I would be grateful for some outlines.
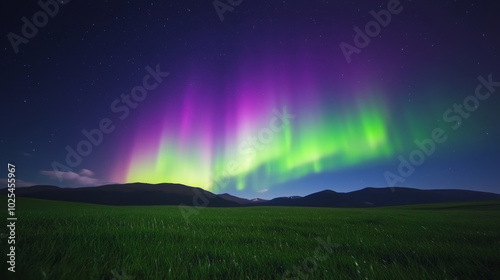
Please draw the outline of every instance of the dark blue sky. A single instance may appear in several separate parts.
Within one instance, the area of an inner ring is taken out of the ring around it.
[[[118,1],[66,1],[62,3],[42,0],[47,6],[27,1],[2,3],[2,41],[0,153],[3,164],[16,163],[19,185],[50,184],[67,187],[89,186],[115,182],[173,182],[199,186],[218,193],[226,192],[249,198],[307,194],[328,188],[340,192],[393,185],[421,188],[456,188],[500,192],[496,170],[500,167],[499,92],[500,70],[499,66],[500,26],[497,3],[486,1],[252,1],[244,0],[237,6],[208,1],[151,1],[138,3]],[[220,176],[246,135],[260,135],[272,116],[272,109],[287,107],[298,119],[282,132],[275,134],[268,148],[256,152],[251,162],[227,176],[228,184],[217,188],[209,178]],[[68,146],[76,150],[79,142],[86,139],[82,132],[98,128],[103,121],[109,130],[76,165],[68,164]],[[420,154],[425,154],[414,140],[432,139],[435,128],[447,137],[405,176],[400,171],[401,159],[418,162]],[[128,102],[121,96],[144,83],[145,75],[150,75],[149,85],[158,83],[143,96]]]

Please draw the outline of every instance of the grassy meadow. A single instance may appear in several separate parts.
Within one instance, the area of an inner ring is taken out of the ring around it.
[[[367,209],[296,208],[284,207],[204,208],[190,218],[190,224],[186,223],[177,206],[117,207],[17,198],[16,257],[16,273],[8,272],[6,260],[7,249],[6,226],[0,231],[3,260],[1,266],[0,279],[500,279],[500,202],[463,203],[407,206]]]

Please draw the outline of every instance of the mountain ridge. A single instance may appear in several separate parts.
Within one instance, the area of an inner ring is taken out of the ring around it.
[[[355,191],[342,193],[327,189],[301,197],[297,196],[281,197],[274,198],[270,200],[241,198],[227,193],[217,194],[198,188],[180,184],[166,183],[155,184],[139,183],[128,183],[126,184],[110,184],[101,186],[73,188],[63,188],[51,185],[40,185],[15,189],[15,196],[63,201],[122,206],[133,205],[176,205],[218,207],[284,206],[311,207],[327,207],[350,208],[378,207],[402,205],[453,202],[460,202],[494,200],[500,200],[500,194],[486,192],[456,189],[436,189],[426,190],[402,187],[393,187],[377,188],[369,187]],[[0,195],[7,195],[7,187],[0,190]]]

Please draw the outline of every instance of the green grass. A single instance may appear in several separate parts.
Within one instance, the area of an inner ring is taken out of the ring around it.
[[[466,203],[423,205],[369,209],[292,208],[288,207],[223,208],[205,208],[191,218],[190,225],[185,222],[178,208],[169,206],[141,207],[114,207],[17,198],[17,224],[16,273],[7,272],[6,254],[7,250],[6,238],[1,239],[3,260],[1,266],[0,279],[55,279],[133,279],[201,279],[279,279],[289,269],[291,277],[314,279],[500,279],[500,202]],[[317,239],[330,242],[331,246],[324,247]],[[7,232],[4,226],[0,233]]]

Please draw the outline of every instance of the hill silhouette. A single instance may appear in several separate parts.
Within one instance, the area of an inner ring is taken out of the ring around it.
[[[263,206],[290,206],[313,207],[340,207],[344,208],[375,207],[418,204],[496,200],[500,200],[500,194],[466,190],[450,189],[422,190],[418,189],[397,187],[393,188],[367,188],[353,192],[341,193],[330,190],[321,191],[302,197],[281,197],[270,200],[264,200],[258,199],[250,200],[225,193],[218,195],[202,189],[178,184],[164,183],[160,184],[131,183],[127,184],[114,184],[95,187],[67,188],[61,188],[56,186],[44,185],[15,189],[15,196],[62,201],[109,205],[180,205],[216,207]],[[0,189],[0,194],[7,195],[7,188]]]

